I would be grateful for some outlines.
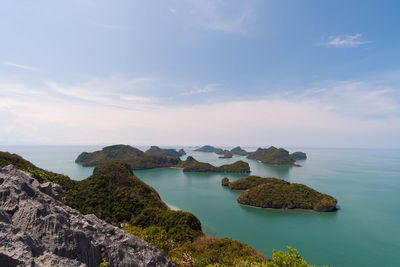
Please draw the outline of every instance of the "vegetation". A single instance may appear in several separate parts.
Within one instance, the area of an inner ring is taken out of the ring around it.
[[[272,260],[267,263],[266,267],[312,267],[315,265],[309,265],[301,256],[297,250],[288,246],[287,248],[287,252],[273,250],[273,255]]]
[[[215,153],[220,155],[224,154],[224,150],[220,148],[216,148],[212,146],[208,145],[204,145],[206,146],[203,146],[195,150],[196,151],[204,152]]]
[[[300,166],[295,164],[295,160],[291,158],[288,151],[282,148],[277,148],[272,146],[267,149],[259,148],[258,147],[257,151],[250,153],[247,157],[247,158],[257,160],[263,163],[273,165],[297,166]]]
[[[249,189],[244,192],[238,197],[237,201],[242,204],[247,205],[265,208],[285,208],[292,209],[296,208],[307,209],[311,209],[322,212],[329,211],[335,211],[336,209],[337,200],[329,195],[323,194],[302,184],[291,184],[285,181],[275,178],[263,178],[255,176],[250,176],[228,184],[231,189]]]
[[[231,189],[234,190],[246,190],[259,185],[261,184],[276,183],[289,184],[288,182],[283,180],[271,177],[272,178],[264,178],[257,176],[248,176],[241,179],[231,182],[227,181],[229,182],[227,186]]]
[[[248,152],[244,150],[239,146],[236,147],[232,149],[231,150],[230,152],[235,155],[238,155],[245,156],[249,154]]]
[[[174,150],[176,149],[162,149],[157,146],[151,146],[145,153],[149,155],[154,155],[168,157],[178,158],[181,156],[186,154],[182,149],[179,151]]]
[[[179,157],[179,153],[175,151],[177,156],[172,157],[163,155],[171,153],[170,151],[154,147],[148,151],[146,153],[136,148],[132,147],[128,145],[115,145],[111,146],[105,147],[100,151],[92,152],[93,153],[84,152],[79,155],[75,161],[76,163],[80,163],[84,166],[95,166],[108,163],[117,161],[122,162],[127,164],[134,170],[147,169],[165,167],[169,167],[177,165],[180,161]]]
[[[226,150],[224,150],[224,154],[218,158],[232,158],[232,153],[230,151]]]
[[[70,190],[74,188],[77,182],[72,180],[67,176],[51,172],[40,168],[36,166],[30,162],[24,159],[20,156],[16,154],[12,154],[8,152],[4,152],[0,151],[0,168],[4,167],[10,164],[14,165],[16,167],[21,170],[31,173],[34,178],[41,182],[47,180],[58,184],[62,186],[66,190]]]
[[[182,167],[184,172],[231,172],[246,173],[250,172],[250,168],[248,163],[243,161],[238,161],[234,163],[230,164],[228,164],[217,167],[207,163],[200,162],[194,159],[193,157],[189,156],[186,160],[182,162],[179,166]]]
[[[163,228],[155,226],[151,226],[147,228],[143,228],[135,226],[128,226],[123,229],[143,239],[153,245],[159,248],[165,252],[169,258],[180,266],[263,266],[266,264],[267,260],[264,255],[258,252],[247,245],[227,238],[221,239],[208,237],[203,235],[198,237],[191,242],[178,243],[173,240]]]

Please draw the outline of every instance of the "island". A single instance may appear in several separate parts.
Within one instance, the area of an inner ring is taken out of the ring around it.
[[[190,156],[178,166],[182,168],[184,172],[224,172],[229,173],[233,172],[240,173],[248,173],[250,172],[250,168],[248,163],[243,161],[238,161],[234,163],[230,164],[226,164],[218,167],[212,165],[208,163],[199,162],[191,156]]]
[[[237,198],[237,202],[241,204],[251,206],[263,208],[286,209],[309,209],[321,212],[329,212],[337,210],[337,200],[331,196],[319,192],[305,185],[295,183],[291,183],[277,178],[266,178],[255,176],[249,176],[229,183],[229,179],[223,178],[222,185],[227,186],[233,190],[246,190]]]
[[[225,177],[221,180],[222,187],[223,186],[228,186],[229,184],[229,178]]]
[[[307,157],[306,153],[298,151],[297,152],[291,153],[290,156],[293,160],[297,161],[298,160],[303,160],[307,159]]]
[[[259,185],[262,184],[275,183],[290,184],[286,181],[281,179],[270,177],[266,178],[257,176],[248,176],[246,177],[232,182],[231,183],[227,177],[223,178],[222,185],[229,187],[229,189],[236,190],[246,190]]]
[[[208,163],[199,162],[190,156],[184,161],[179,158],[179,152],[173,149],[162,149],[156,146],[153,146],[145,152],[128,145],[114,145],[112,146],[104,147],[101,151],[97,151],[90,153],[84,152],[79,155],[75,161],[85,166],[97,166],[99,165],[117,161],[125,163],[133,170],[137,170],[157,168],[170,167],[182,168],[184,172],[232,172],[247,173],[251,171],[248,163],[241,161],[216,167]]]
[[[227,150],[224,150],[224,154],[221,156],[218,157],[221,158],[232,158],[232,156],[233,156],[231,152]]]
[[[232,149],[231,148],[231,152],[230,150],[231,154],[235,155],[246,156],[250,153],[248,152],[240,147],[241,146],[238,146],[236,147]]]
[[[96,151],[91,153],[85,152],[81,153],[74,162],[82,164],[82,166],[96,166],[114,161],[119,161],[127,164],[134,170],[169,167],[175,166],[180,163],[179,154],[176,150],[165,149],[161,149],[155,146],[144,152],[128,145],[114,145],[105,147],[100,151]]]
[[[215,153],[220,155],[224,154],[224,150],[220,148],[216,148],[212,146],[208,145],[204,145],[206,146],[203,146],[197,149],[195,149],[195,151],[211,153]]]
[[[266,164],[272,165],[291,166],[301,166],[296,164],[296,160],[302,157],[302,159],[306,158],[306,154],[302,152],[296,152],[291,154],[286,150],[282,148],[277,148],[273,146],[267,148],[259,148],[254,152],[249,153],[247,157],[249,159],[253,159]]]

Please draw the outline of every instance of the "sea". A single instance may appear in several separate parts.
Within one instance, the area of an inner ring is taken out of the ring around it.
[[[344,149],[322,148],[286,148],[291,152],[302,151],[307,153],[307,160],[299,161],[300,167],[269,166],[240,156],[235,156],[231,159],[219,159],[215,153],[196,152],[194,147],[183,147],[188,154],[200,161],[221,165],[241,160],[247,161],[250,165],[252,175],[281,178],[290,182],[304,184],[336,198],[341,209],[336,212],[322,213],[300,210],[280,210],[253,208],[238,204],[236,200],[240,192],[230,190],[221,186],[221,179],[227,177],[232,181],[242,178],[247,174],[207,173],[185,173],[180,169],[166,168],[134,171],[135,175],[157,190],[164,201],[172,208],[191,212],[199,218],[203,225],[203,229],[208,235],[239,240],[264,253],[267,257],[271,257],[274,249],[285,250],[287,246],[296,248],[309,264],[335,266],[400,266],[400,149]],[[18,154],[42,168],[59,173],[63,173],[76,180],[84,179],[92,174],[93,167],[83,167],[73,161],[82,151],[91,152],[101,149],[101,146],[0,146],[0,150]],[[257,148],[242,147],[250,151]],[[149,148],[137,146],[143,150]]]

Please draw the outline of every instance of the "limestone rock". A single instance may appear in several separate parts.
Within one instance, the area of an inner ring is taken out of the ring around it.
[[[83,215],[60,202],[62,198],[62,189],[57,185],[47,182],[39,185],[29,174],[19,170],[10,165],[0,169],[0,266],[98,266],[104,260],[110,262],[110,266],[174,266],[163,253],[143,240],[105,222],[92,215]]]

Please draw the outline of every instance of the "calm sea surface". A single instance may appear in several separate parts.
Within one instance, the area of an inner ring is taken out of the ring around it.
[[[307,153],[308,159],[299,163],[303,167],[285,167],[269,166],[241,157],[235,157],[231,159],[220,159],[213,153],[194,152],[190,147],[184,149],[199,160],[217,165],[230,163],[240,159],[249,162],[253,174],[268,177],[278,177],[291,182],[302,183],[322,192],[329,194],[338,199],[341,210],[334,213],[322,213],[294,211],[290,212],[267,210],[241,206],[236,201],[238,194],[221,186],[221,179],[226,176],[233,180],[246,176],[239,174],[184,173],[178,169],[160,169],[135,171],[136,175],[157,190],[164,201],[176,208],[194,213],[201,221],[207,233],[221,237],[229,237],[246,243],[270,257],[273,249],[283,250],[288,245],[297,248],[309,263],[320,265],[343,266],[400,266],[400,150],[336,149],[297,149]],[[80,180],[90,175],[93,168],[81,166],[73,162],[81,151],[95,151],[102,147],[64,146],[0,146],[0,150],[19,154],[40,167],[68,175],[73,179]]]

